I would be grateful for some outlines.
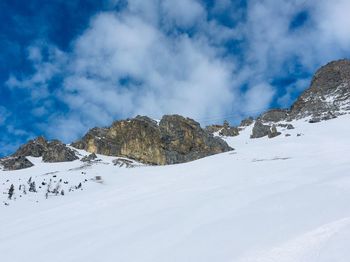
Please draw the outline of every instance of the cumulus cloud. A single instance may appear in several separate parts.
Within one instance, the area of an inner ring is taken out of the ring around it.
[[[144,114],[157,118],[166,113],[178,113],[200,120],[228,116],[234,113],[236,118],[257,114],[272,105],[289,106],[297,94],[307,87],[311,75],[317,67],[331,60],[348,56],[350,44],[349,19],[345,12],[350,8],[347,0],[328,1],[324,0],[282,0],[277,3],[273,0],[252,0],[243,5],[233,1],[218,1],[210,8],[198,0],[181,0],[177,1],[163,0],[128,0],[123,8],[98,14],[92,18],[86,30],[73,41],[69,52],[63,52],[53,45],[29,47],[28,58],[33,64],[35,71],[33,75],[19,78],[13,74],[6,83],[13,88],[29,88],[34,101],[57,99],[69,109],[63,112],[51,113],[48,119],[48,125],[42,124],[42,129],[53,135],[68,141],[74,139],[89,127],[108,124],[118,118]],[[48,114],[51,103],[34,107],[32,113],[39,116]],[[48,89],[51,80],[58,75],[62,79],[54,91]],[[106,5],[114,9],[121,1],[107,0]],[[296,78],[282,85],[276,80]]]

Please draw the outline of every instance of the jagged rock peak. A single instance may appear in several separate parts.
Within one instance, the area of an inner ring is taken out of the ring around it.
[[[219,138],[215,138],[210,134],[201,128],[199,123],[192,119],[183,117],[179,115],[166,115],[158,122],[145,116],[138,116],[132,119],[123,120],[114,122],[109,128],[93,128],[80,140],[71,145],[77,148],[87,150],[88,152],[114,156],[121,156],[137,160],[143,163],[159,165],[181,163],[190,161],[214,154],[233,150],[224,141]]]
[[[300,118],[308,116],[331,118],[333,114],[335,116],[343,113],[341,112],[350,110],[350,60],[344,59],[343,60],[333,61],[322,67],[316,72],[311,82],[311,86],[306,90],[302,94],[292,106],[290,112],[291,118]]]
[[[292,106],[290,109],[272,109],[260,115],[258,119],[264,122],[271,122],[290,121],[303,118],[310,117],[310,123],[317,122],[323,120],[327,120],[350,111],[350,60],[344,59],[331,62],[317,70],[317,71],[313,77],[310,87],[303,92]]]
[[[60,162],[73,161],[78,159],[74,151],[58,140],[47,141],[42,135],[36,138],[21,146],[13,155],[15,157],[24,157],[28,156],[37,157],[42,157],[44,162]]]

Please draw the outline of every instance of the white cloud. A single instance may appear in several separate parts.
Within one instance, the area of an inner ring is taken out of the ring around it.
[[[249,115],[255,115],[267,109],[268,106],[272,100],[274,95],[275,95],[275,91],[273,87],[270,85],[266,83],[259,83],[261,84],[254,85],[250,88],[249,88],[245,94],[244,93],[243,100],[245,101],[244,105],[244,109],[242,111],[247,113]]]
[[[179,0],[175,1],[171,0],[165,0],[161,2],[161,7],[163,8],[164,16],[165,20],[169,20],[174,22],[170,24],[175,24],[181,27],[191,27],[195,25],[198,21],[202,20],[206,16],[206,12],[201,4],[195,0]]]
[[[155,117],[168,113],[178,113],[199,119],[207,119],[234,113],[241,115],[254,115],[269,107],[271,103],[278,93],[277,103],[284,107],[290,105],[295,93],[307,87],[309,81],[303,76],[296,82],[284,88],[284,92],[278,92],[272,81],[278,77],[286,77],[298,73],[296,70],[302,70],[310,74],[318,67],[332,59],[342,58],[349,55],[350,42],[349,19],[345,12],[350,8],[347,0],[325,1],[284,0],[277,2],[273,0],[249,0],[247,8],[238,6],[229,1],[217,1],[212,10],[206,10],[199,0],[181,0],[177,1],[163,0],[129,0],[126,8],[121,11],[103,12],[92,18],[88,27],[72,44],[72,48],[69,53],[64,53],[52,46],[48,48],[49,56],[43,56],[43,47],[30,46],[28,59],[32,61],[37,73],[22,79],[12,76],[6,83],[13,88],[27,88],[32,90],[32,96],[34,100],[46,99],[52,95],[47,90],[48,81],[57,74],[63,76],[63,85],[54,95],[70,109],[66,114],[59,113],[51,115],[50,122],[56,124],[49,127],[48,132],[66,140],[71,140],[94,125],[105,125],[120,117],[128,117],[138,114],[145,114]],[[226,18],[236,20],[235,13],[241,19],[231,28],[214,19],[209,20],[209,14],[220,14],[226,11],[231,13]],[[307,12],[307,22],[291,31],[290,24],[300,12]],[[227,49],[225,44],[231,41],[242,41],[242,45],[237,50]],[[46,114],[47,107],[37,107],[32,113],[39,115]],[[113,9],[120,1],[108,0],[104,2]],[[191,35],[184,32],[185,28],[195,28]]]

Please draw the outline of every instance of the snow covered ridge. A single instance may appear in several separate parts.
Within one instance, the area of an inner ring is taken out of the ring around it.
[[[235,150],[182,164],[162,166],[141,165],[134,168],[119,167],[112,162],[117,158],[98,155],[87,163],[77,160],[69,162],[44,163],[41,157],[27,157],[35,165],[27,169],[0,172],[0,260],[15,262],[33,260],[40,262],[133,261],[151,262],[176,261],[214,261],[263,262],[268,261],[291,262],[324,262],[328,261],[347,262],[350,256],[349,246],[350,234],[350,157],[350,115],[343,115],[334,119],[311,124],[302,119],[289,122],[295,129],[280,128],[281,135],[269,140],[268,136],[251,140],[253,125],[243,127],[238,136],[222,138]],[[80,159],[90,155],[87,151],[78,150]],[[14,190],[10,200],[9,193],[12,183]]]

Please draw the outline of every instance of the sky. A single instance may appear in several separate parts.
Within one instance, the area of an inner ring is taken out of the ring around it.
[[[268,108],[288,108],[300,93],[308,87],[312,76],[319,67],[333,60],[350,57],[350,1],[346,0],[178,0],[69,0],[28,0],[1,0],[0,8],[0,155],[12,154],[19,145],[39,135],[69,143],[79,138],[92,127],[110,125],[113,121],[145,114],[158,120],[164,114],[179,114],[196,119],[203,126],[228,120],[233,124],[248,116],[256,116]]]

